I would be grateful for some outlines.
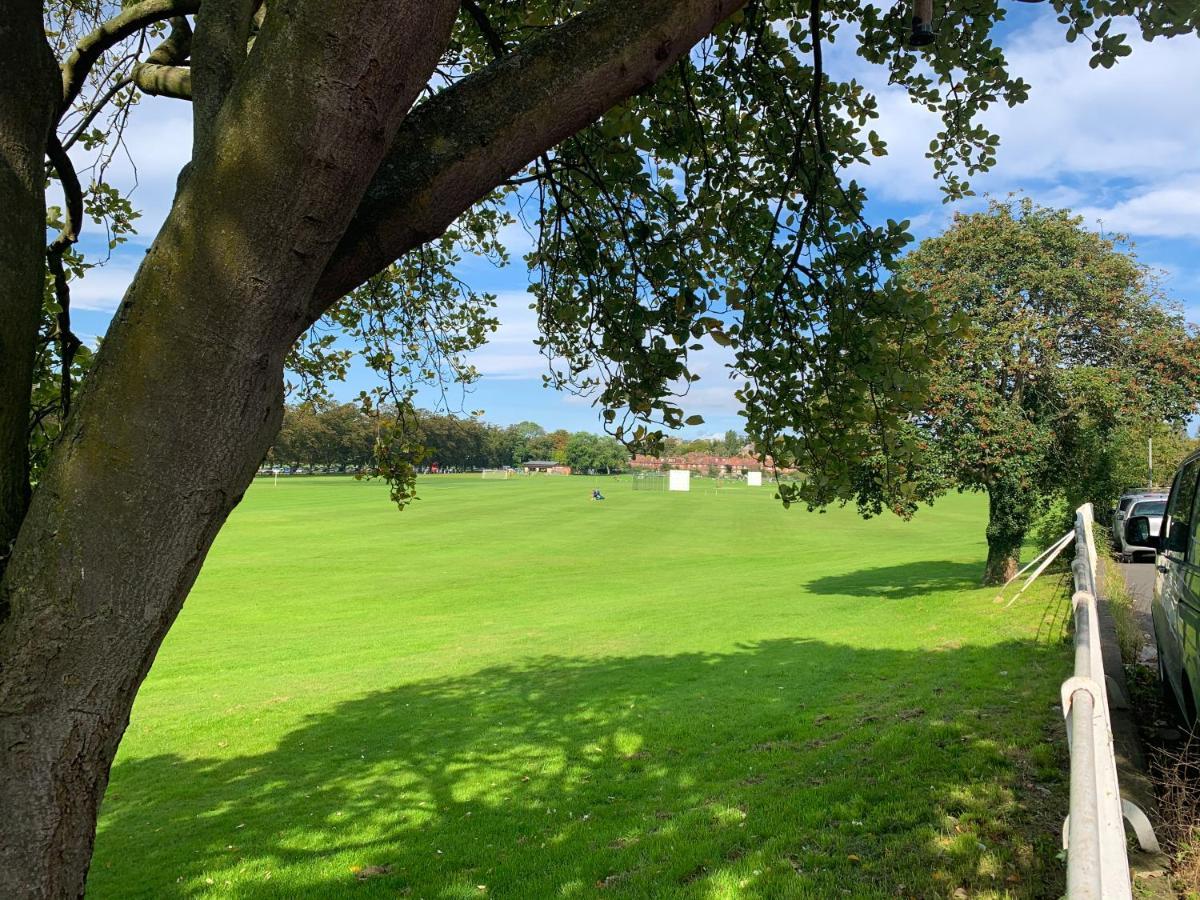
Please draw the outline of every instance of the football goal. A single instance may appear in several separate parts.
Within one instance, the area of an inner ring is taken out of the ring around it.
[[[634,473],[632,479],[633,490],[638,491],[665,491],[667,486],[667,477],[665,473],[656,471],[640,471]]]
[[[483,469],[481,474],[483,479],[505,479],[509,478],[513,470],[505,468],[506,469]]]

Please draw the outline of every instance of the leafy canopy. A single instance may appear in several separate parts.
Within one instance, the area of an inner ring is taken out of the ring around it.
[[[994,103],[1019,104],[1030,91],[994,39],[1008,12],[997,0],[961,0],[939,6],[934,43],[919,49],[909,46],[910,6],[845,0],[755,0],[736,13],[655,82],[534,162],[459,219],[447,233],[402,259],[339,303],[298,342],[289,362],[298,395],[313,400],[346,375],[352,351],[380,375],[379,388],[359,398],[365,410],[398,410],[394,422],[380,425],[380,465],[401,504],[412,496],[415,465],[425,453],[414,428],[415,392],[425,384],[470,383],[476,374],[462,360],[495,329],[493,299],[460,280],[461,262],[469,254],[507,263],[502,237],[515,209],[537,238],[529,263],[549,384],[593,396],[614,435],[643,449],[661,447],[660,427],[700,423],[684,412],[697,350],[723,347],[751,439],[760,452],[812,473],[804,484],[782,487],[782,499],[822,503],[855,497],[867,509],[908,503],[921,453],[907,422],[924,401],[931,365],[954,331],[911,281],[892,277],[911,238],[904,222],[867,220],[865,191],[849,173],[888,151],[872,127],[877,101],[859,82],[831,79],[823,55],[834,41],[847,45],[943,120],[943,127],[926,154],[949,200],[970,194],[970,178],[993,164],[1000,140],[977,120]],[[155,20],[105,49],[77,86],[57,129],[65,148],[89,151],[84,210],[73,218],[103,225],[117,242],[133,227],[135,212],[104,175],[142,92],[171,92],[144,79],[146,61],[187,65],[191,19],[177,14],[169,24]],[[470,0],[427,87],[427,97],[491,65],[543,31],[589,8],[584,0]],[[1131,51],[1121,28],[1132,21],[1145,39],[1200,30],[1196,6],[1185,0],[1053,0],[1067,40],[1090,40],[1093,66],[1109,66]],[[63,283],[48,286],[32,436],[48,447],[69,401],[69,382],[84,376],[89,357],[70,332],[68,283],[97,263],[70,249]],[[47,33],[64,58],[119,7],[103,0],[55,0],[47,5]]]

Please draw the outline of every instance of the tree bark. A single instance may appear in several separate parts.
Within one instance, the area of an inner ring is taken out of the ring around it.
[[[21,0],[7,6],[0,20],[0,572],[1,576],[28,503],[28,436],[32,374],[44,286],[46,240],[45,179],[45,153],[53,115],[59,99],[57,67],[43,35],[40,2]]]
[[[988,545],[988,555],[982,583],[986,585],[1003,585],[1018,572],[1022,546],[1029,526],[1029,497],[1018,486],[1006,481],[998,481],[988,486],[989,504],[989,519],[986,533]]]
[[[332,8],[320,0],[297,0],[286,17],[272,17],[213,120],[213,152],[197,156],[172,210],[129,289],[23,522],[0,592],[10,611],[0,632],[0,897],[71,897],[83,894],[99,805],[134,696],[196,575],[214,536],[251,479],[281,420],[283,358],[303,325],[306,301],[398,126],[446,44],[457,5],[453,0],[346,0]]]
[[[586,11],[425,102],[405,121],[315,292],[309,318],[314,321],[333,302],[413,248],[437,237],[465,210],[553,146],[595,121],[606,111],[650,84],[720,23],[746,5],[747,0],[597,0]]]

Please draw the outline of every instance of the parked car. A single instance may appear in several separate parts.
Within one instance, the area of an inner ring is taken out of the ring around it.
[[[1161,497],[1166,498],[1166,491],[1155,491],[1143,489],[1131,489],[1121,495],[1117,504],[1112,511],[1112,534],[1115,547],[1120,551],[1123,545],[1124,524],[1128,516],[1129,508],[1135,501],[1148,496]]]
[[[1168,494],[1150,494],[1134,497],[1125,514],[1126,519],[1136,516],[1143,516],[1149,519],[1149,534],[1158,535],[1168,500]],[[1123,529],[1115,531],[1118,553],[1133,560],[1140,555],[1154,555],[1155,547],[1129,544]]]
[[[1128,546],[1153,548],[1156,552],[1155,594],[1152,609],[1154,630],[1158,653],[1160,677],[1169,696],[1173,696],[1189,725],[1198,719],[1197,692],[1200,688],[1200,525],[1200,452],[1188,458],[1176,473],[1159,529],[1154,531],[1152,516],[1131,514],[1125,520],[1124,541]]]

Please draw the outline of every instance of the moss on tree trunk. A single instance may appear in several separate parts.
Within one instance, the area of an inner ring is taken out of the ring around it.
[[[1018,486],[1008,481],[999,481],[988,485],[989,503],[989,519],[986,533],[988,545],[988,553],[983,580],[984,585],[1003,584],[1015,575],[1019,567],[1021,548],[1029,526],[1029,498]]]

